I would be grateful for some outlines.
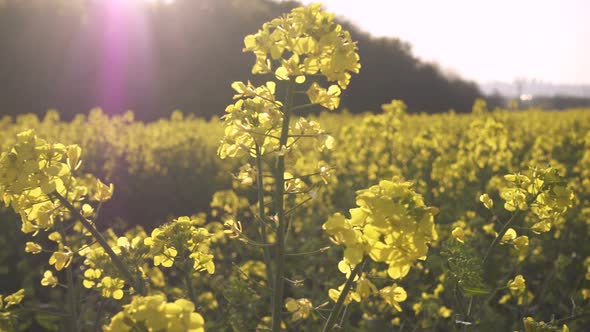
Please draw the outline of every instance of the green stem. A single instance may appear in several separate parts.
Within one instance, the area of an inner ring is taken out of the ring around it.
[[[66,269],[66,295],[67,299],[66,301],[68,313],[68,330],[73,332],[77,332],[78,328],[77,321],[78,317],[77,312],[77,302],[76,298],[73,271],[73,262],[70,262]],[[60,235],[63,240],[63,245],[70,247],[70,244],[66,242],[67,237],[64,228],[64,224],[59,224],[58,231]]]
[[[289,132],[289,128],[291,112],[293,101],[294,78],[288,83],[283,113],[283,121],[279,145],[281,150],[276,160],[275,175],[275,206],[278,222],[278,227],[276,237],[276,252],[275,259],[276,271],[272,297],[272,332],[279,332],[281,328],[281,317],[284,288],[285,250],[285,242],[286,220],[284,210],[284,184],[285,156],[282,150],[286,148]]]
[[[67,268],[66,274],[67,282],[67,291],[69,310],[69,315],[70,331],[74,332],[78,332],[77,323],[77,304],[75,290],[74,280],[73,276],[72,265],[70,264]]]
[[[340,320],[339,324],[341,328],[342,328],[346,327],[343,325],[346,324],[348,322],[348,318],[350,314],[351,311],[347,309],[349,309],[350,304],[346,305],[345,304],[344,311]]]
[[[187,263],[185,264],[184,273],[185,281],[190,300],[191,300],[196,307],[197,304],[197,299],[192,283],[192,266],[191,261],[193,260],[187,260]]]
[[[366,259],[366,256],[353,270],[350,275],[344,286],[336,303],[329,316],[327,321],[323,327],[322,332],[327,332],[331,331],[334,327],[336,321],[339,316],[346,298],[348,294],[351,289],[353,284],[356,277],[363,270]]]
[[[586,320],[590,319],[590,312],[584,312],[564,318],[557,320],[554,323],[554,325],[558,326],[575,320],[581,319]]]
[[[294,253],[287,253],[284,255],[289,256],[300,256],[309,255],[313,254],[322,253],[330,249],[332,247],[328,246],[327,247],[323,247],[317,250],[304,252]]]
[[[507,231],[509,227],[514,220],[523,210],[517,210],[511,217],[504,225],[496,237],[491,244],[486,253],[482,262],[484,266],[492,251],[499,243],[501,239]],[[530,206],[534,202],[535,202],[538,197],[541,193],[541,188],[537,188],[537,193],[527,202],[527,206]]]
[[[513,222],[515,218],[521,211],[520,209],[513,214],[509,220],[505,223],[500,231],[487,250],[483,259],[482,264],[484,266],[486,262],[494,248],[498,245],[500,241],[510,227],[511,223]]]
[[[258,203],[260,222],[260,227],[261,243],[267,243],[268,240],[266,226],[265,222],[266,218],[264,204],[264,187],[262,167],[262,157],[259,145],[256,143],[256,159],[257,167],[258,199]],[[271,258],[270,249],[267,245],[263,247],[264,261],[266,266],[267,282],[271,288],[273,284]]]
[[[471,313],[473,305],[474,300],[474,296],[469,297],[469,301],[465,318],[465,321],[469,322],[471,319]],[[466,331],[472,326],[470,325],[466,325],[466,324],[462,326],[462,331]]]
[[[292,108],[291,107],[291,111],[301,110],[302,109],[308,108],[319,105],[315,103],[308,103],[310,104],[305,104],[296,106]]]
[[[52,193],[82,224],[92,235],[110,257],[113,263],[129,284],[133,285],[134,287],[140,294],[145,295],[145,288],[143,282],[134,278],[132,273],[127,268],[123,261],[117,256],[100,232],[92,225],[92,222],[85,217],[65,198],[57,192]]]

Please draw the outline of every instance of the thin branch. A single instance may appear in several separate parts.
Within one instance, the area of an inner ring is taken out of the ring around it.
[[[498,245],[502,238],[509,228],[509,227],[516,217],[518,215],[523,211],[519,209],[515,212],[513,214],[509,220],[505,223],[500,231],[487,250],[481,265],[485,265],[485,264],[491,253],[494,248]],[[539,189],[538,191],[532,199],[528,202],[527,202],[529,206],[534,203],[541,192]]]
[[[309,104],[298,105],[298,106],[292,108],[291,111],[296,111],[302,109],[309,108],[320,104],[313,103],[309,103]]]
[[[337,319],[340,314],[342,307],[347,296],[352,286],[357,275],[363,270],[367,257],[364,257],[362,261],[354,268],[345,284],[345,285],[341,292],[339,297],[322,330],[322,332],[327,332],[331,331],[334,327]]]
[[[285,214],[286,215],[290,214],[293,211],[299,207],[300,207],[306,203],[313,199],[313,197],[309,197],[302,202],[298,204],[292,208],[286,211]]]
[[[498,234],[488,248],[486,252],[482,261],[482,265],[484,265],[489,257],[493,249],[498,245],[502,238],[505,234],[508,231],[509,227],[514,220],[517,215],[522,211],[520,210],[519,210],[514,213],[513,213],[511,217],[504,225]]]
[[[305,252],[297,253],[285,253],[286,256],[301,256],[314,254],[318,253],[322,253],[332,248],[329,246],[326,247],[324,247],[317,250]]]
[[[114,252],[103,236],[94,226],[90,220],[85,217],[64,197],[55,191],[53,195],[73,214],[92,235],[95,239],[103,248],[110,258],[115,266],[127,281],[130,284],[140,293],[145,295],[145,289],[143,283],[136,280],[123,262]]]
[[[553,323],[555,325],[559,325],[563,324],[579,319],[590,319],[590,312],[582,312],[582,313],[574,315],[564,318],[558,320]]]

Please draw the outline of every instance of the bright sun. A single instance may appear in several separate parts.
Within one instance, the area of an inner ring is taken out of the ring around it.
[[[171,4],[176,0],[144,0],[144,2],[153,3],[158,3]]]

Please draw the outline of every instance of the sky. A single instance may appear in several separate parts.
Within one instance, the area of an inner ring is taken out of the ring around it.
[[[482,83],[494,81],[512,82],[517,78],[531,79],[554,84],[590,84],[590,0],[380,0],[323,0],[326,9],[354,23],[362,29],[376,36],[395,36],[411,44],[414,55],[426,61],[438,63],[443,70],[458,74],[462,77]],[[318,1],[303,0],[304,5]]]

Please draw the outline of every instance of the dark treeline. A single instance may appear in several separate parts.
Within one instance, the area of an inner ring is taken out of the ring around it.
[[[13,115],[32,112],[42,114],[49,108],[57,108],[65,120],[99,105],[110,115],[133,109],[140,120],[150,120],[169,115],[175,108],[206,117],[222,114],[232,95],[231,81],[249,79],[254,56],[242,53],[244,35],[255,32],[266,21],[297,6],[296,2],[277,3],[269,0],[177,0],[169,4],[139,0],[0,0],[0,114]],[[474,100],[482,95],[475,83],[445,76],[435,65],[422,62],[413,55],[409,44],[396,38],[375,38],[344,22],[358,43],[362,66],[361,74],[354,78],[343,99],[342,106],[356,112],[375,110],[393,98],[404,99],[412,111],[437,112],[452,109],[461,112],[469,111]]]
[[[558,95],[556,96],[548,97],[544,96],[538,97],[530,101],[525,102],[521,102],[521,107],[532,107],[544,109],[555,110],[563,110],[571,108],[584,108],[590,106],[590,98],[562,95]]]

